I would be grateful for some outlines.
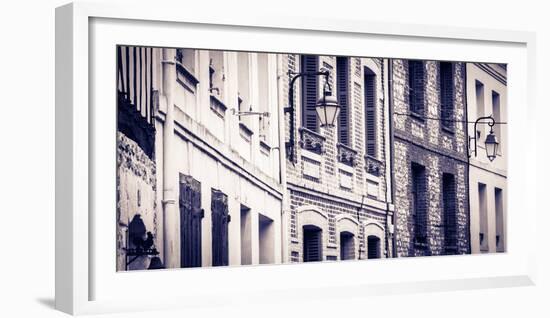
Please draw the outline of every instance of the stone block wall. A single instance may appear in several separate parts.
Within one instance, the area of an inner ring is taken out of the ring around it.
[[[154,240],[154,245],[158,247],[161,242],[157,238],[159,227],[158,212],[156,200],[157,184],[157,174],[155,162],[145,154],[138,144],[120,132],[117,132],[117,228],[117,270],[125,270],[125,249],[128,243],[127,238],[128,225],[136,214],[140,215],[147,230],[153,234]],[[142,269],[147,269],[149,265],[149,257],[143,256],[132,262],[128,268],[129,270]]]
[[[393,149],[394,159],[394,186],[396,217],[396,247],[398,256],[413,256],[469,253],[468,179],[467,140],[464,89],[465,74],[464,63],[453,63],[453,87],[454,97],[453,122],[451,131],[444,129],[439,119],[441,110],[439,82],[439,61],[425,61],[425,89],[424,112],[421,116],[410,115],[409,106],[408,60],[392,60],[393,84],[392,88],[394,139]],[[445,245],[445,226],[443,210],[443,173],[454,175],[456,201],[452,203],[456,208],[456,234],[457,246],[451,251]],[[425,245],[415,242],[415,220],[412,198],[413,184],[412,175],[413,165],[419,165],[424,168],[425,191],[417,201],[422,200],[421,207],[425,208],[425,221],[427,241]]]

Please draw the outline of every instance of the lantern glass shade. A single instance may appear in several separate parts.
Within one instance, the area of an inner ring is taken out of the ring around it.
[[[491,131],[487,136],[485,142],[485,146],[487,154],[488,159],[492,162],[496,157],[497,156],[499,143],[497,139],[495,134]]]
[[[318,101],[316,105],[316,112],[320,121],[320,127],[331,127],[335,125],[336,119],[339,113],[340,109],[336,97],[329,95],[323,95]]]

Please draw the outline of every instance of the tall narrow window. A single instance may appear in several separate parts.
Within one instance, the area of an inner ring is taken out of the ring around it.
[[[251,213],[249,208],[241,204],[240,213],[240,223],[241,245],[241,265],[247,265],[252,264],[252,232],[251,217]]]
[[[424,104],[425,86],[424,63],[421,61],[412,61],[412,60],[408,62],[409,100],[409,106],[412,113],[420,116],[424,115]]]
[[[238,106],[240,112],[250,111],[251,106],[250,101],[250,70],[249,53],[243,52],[237,52],[238,76]],[[250,116],[243,116],[239,119],[246,122]]]
[[[367,237],[367,259],[377,259],[381,257],[380,238],[376,236],[372,235],[371,235]]]
[[[344,231],[340,233],[340,259],[343,260],[350,260],[355,259],[355,251],[354,236],[353,234],[349,232]]]
[[[303,261],[305,262],[322,261],[322,230],[318,227],[311,225],[307,225],[303,227]]]
[[[500,94],[494,91],[492,93],[492,115],[496,122],[500,122],[501,120],[500,99]],[[493,127],[493,129],[495,134],[499,142],[501,142],[501,125],[497,124]]]
[[[415,248],[425,251],[427,251],[427,224],[426,183],[425,169],[423,166],[413,163],[411,167],[412,177],[412,190],[411,197],[412,217],[414,224],[414,242]]]
[[[484,84],[479,81],[476,80],[476,102],[477,118],[485,116],[485,95]],[[484,132],[484,129],[485,125],[479,125],[477,126],[476,137],[479,141],[481,137],[481,136]]]
[[[201,245],[202,229],[201,225],[204,212],[201,206],[201,186],[200,182],[187,175],[180,174],[179,200],[180,218],[180,234],[181,250],[180,257],[181,267],[200,267],[202,263]]]
[[[228,224],[230,221],[230,216],[228,212],[228,208],[227,195],[220,191],[212,188],[211,200],[212,220],[212,266],[226,266],[229,264],[228,259]]]
[[[457,228],[456,205],[456,188],[454,175],[445,173],[443,174],[442,187],[443,211],[445,254],[455,254],[458,252],[457,245]]]
[[[336,60],[337,93],[337,99],[340,106],[340,112],[338,118],[338,139],[339,143],[350,146],[350,109],[349,86],[349,57],[337,57]]]
[[[209,67],[209,89],[210,93],[216,97],[221,100],[223,97],[223,91],[224,87],[223,83],[225,79],[224,68],[224,51],[209,51],[210,58]]]
[[[478,189],[479,211],[479,236],[480,252],[488,252],[489,248],[488,239],[488,226],[487,203],[487,196],[486,185],[482,183],[478,183]]]
[[[258,91],[259,103],[258,107],[260,112],[264,113],[269,111],[270,107],[269,103],[270,99],[269,80],[269,55],[265,53],[257,53],[258,63]],[[259,136],[261,140],[265,141],[269,141],[269,134],[270,122],[269,124],[270,116],[262,116],[258,116],[259,124]]]
[[[504,217],[503,198],[502,189],[498,188],[495,188],[495,213],[496,221],[495,219],[496,227],[496,248],[497,252],[505,252],[504,235]]]
[[[301,104],[302,112],[302,127],[303,127],[315,132],[319,132],[319,127],[317,115],[315,108],[318,97],[319,86],[318,80],[318,76],[305,76],[301,78],[302,86]],[[319,69],[319,60],[318,56],[310,55],[303,55],[301,59],[301,72],[317,72]]]
[[[364,70],[364,88],[365,110],[365,114],[366,152],[368,156],[377,157],[376,137],[377,125],[376,114],[377,116],[376,107],[376,76],[370,69],[366,68]]]
[[[454,94],[453,71],[453,64],[449,62],[440,62],[440,76],[439,80],[440,92],[441,118],[442,119],[441,124],[446,129],[452,130],[454,126]]]

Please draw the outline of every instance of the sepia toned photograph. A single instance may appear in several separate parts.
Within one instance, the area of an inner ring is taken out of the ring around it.
[[[166,48],[119,45],[116,49],[117,129],[116,138],[117,197],[116,239],[117,271],[274,264],[333,261],[371,261],[376,259],[497,253],[507,252],[507,65],[483,62],[422,60],[376,57],[333,56],[310,54],[232,51],[188,48]]]

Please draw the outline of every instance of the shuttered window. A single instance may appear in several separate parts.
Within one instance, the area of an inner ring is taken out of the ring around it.
[[[411,168],[412,172],[412,189],[411,198],[412,216],[414,224],[414,239],[415,247],[421,249],[426,249],[427,245],[427,221],[426,182],[425,169],[423,166],[413,163]]]
[[[348,232],[341,232],[340,235],[340,259],[343,260],[351,260],[355,259],[355,251],[354,236],[352,233]]]
[[[454,94],[453,71],[453,64],[449,62],[440,62],[440,84],[439,82],[440,89],[441,118],[442,119],[441,123],[443,127],[448,129],[452,129],[453,125],[454,109]]]
[[[212,188],[211,199],[212,221],[212,266],[228,266],[228,224],[230,221],[230,216],[228,213],[228,206],[227,195],[220,191]]]
[[[367,258],[370,259],[377,259],[381,257],[380,238],[376,236],[372,235],[371,235],[367,237]]]
[[[302,126],[317,133],[319,130],[318,120],[315,108],[318,97],[318,76],[305,76],[301,78],[302,86],[301,107],[302,105]],[[317,72],[319,69],[319,60],[318,56],[310,55],[304,55],[301,59],[301,72]]]
[[[410,111],[415,114],[420,115],[424,115],[424,96],[425,90],[424,65],[422,61],[409,61],[408,64],[409,98],[409,103]]]
[[[442,180],[443,208],[445,252],[447,254],[457,254],[457,227],[456,204],[456,188],[454,175],[445,173]]]
[[[303,227],[303,261],[307,262],[322,261],[322,231],[320,228],[310,225]]]
[[[336,60],[337,94],[337,98],[340,108],[340,112],[338,118],[338,139],[339,143],[350,146],[350,132],[351,130],[349,126],[350,122],[350,109],[349,86],[349,57],[337,57]]]
[[[201,186],[200,182],[187,175],[180,174],[179,200],[180,218],[180,227],[181,251],[180,255],[181,267],[200,267],[202,263],[201,244],[202,219],[204,215],[204,211],[201,207]]]
[[[365,114],[366,152],[368,156],[377,157],[376,136],[377,127],[376,114],[376,76],[372,71],[365,67],[364,74],[364,88],[365,110]]]

